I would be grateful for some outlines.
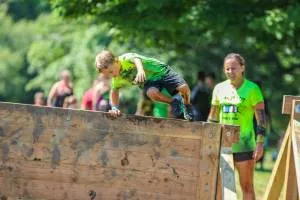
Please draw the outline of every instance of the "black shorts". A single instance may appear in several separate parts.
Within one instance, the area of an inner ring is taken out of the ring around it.
[[[174,95],[178,93],[179,92],[175,89],[179,86],[186,84],[185,80],[176,72],[171,69],[170,69],[168,73],[164,76],[161,79],[152,81],[150,80],[145,82],[144,87],[144,92],[146,93],[149,88],[154,87],[158,89],[159,89],[160,92],[164,87],[168,92],[169,94],[173,96]]]
[[[233,153],[233,157],[234,161],[239,162],[244,161],[251,160],[253,159],[252,155],[253,157],[253,151],[249,151],[251,152],[243,152],[237,153]]]

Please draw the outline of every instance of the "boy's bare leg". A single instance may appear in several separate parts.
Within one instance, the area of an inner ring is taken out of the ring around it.
[[[150,87],[147,91],[146,93],[149,98],[154,101],[162,102],[164,103],[171,104],[172,100],[173,99],[163,94],[159,91],[160,90],[154,87]]]
[[[179,86],[175,89],[178,91],[179,91],[179,92],[183,98],[183,103],[186,105],[190,104],[190,89],[188,85],[186,84],[184,84]]]

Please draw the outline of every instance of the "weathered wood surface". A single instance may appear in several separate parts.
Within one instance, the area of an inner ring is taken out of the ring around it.
[[[123,116],[117,119],[112,119],[105,113],[32,106],[19,104],[0,103],[0,197],[39,199],[70,199],[74,200],[93,199],[104,200],[117,199],[156,199],[188,200],[211,199],[215,198],[221,136],[222,129],[227,131],[222,138],[230,144],[229,140],[238,141],[238,127],[224,127],[217,124],[133,116]]]

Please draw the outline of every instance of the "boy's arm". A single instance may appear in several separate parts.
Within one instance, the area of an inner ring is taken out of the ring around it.
[[[137,58],[134,58],[133,60],[135,65],[137,69],[137,73],[136,77],[134,81],[136,83],[142,83],[144,82],[146,78],[143,66],[141,59]]]
[[[119,90],[117,89],[112,89],[110,95],[111,107],[113,108],[108,112],[112,115],[111,116],[115,118],[121,115],[121,113],[118,106],[119,106]]]

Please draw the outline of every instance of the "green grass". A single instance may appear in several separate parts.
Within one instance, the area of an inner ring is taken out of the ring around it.
[[[264,170],[259,170],[260,164],[257,164],[257,169],[255,170],[254,179],[254,185],[255,189],[256,197],[257,200],[263,199],[270,176],[272,171],[273,167],[275,164],[276,163],[271,160],[271,150],[267,150],[265,156],[264,166]],[[237,194],[239,200],[242,200],[242,195],[241,190],[239,185],[238,174],[236,170],[236,177],[235,175],[236,180],[236,184]]]

